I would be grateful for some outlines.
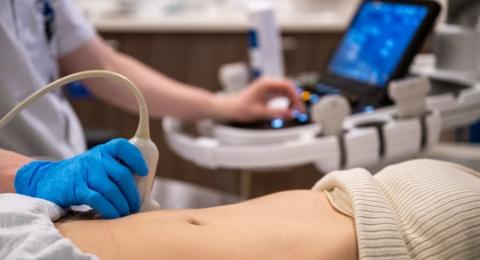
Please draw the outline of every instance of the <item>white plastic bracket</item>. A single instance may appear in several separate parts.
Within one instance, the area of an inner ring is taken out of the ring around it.
[[[427,96],[431,89],[431,85],[430,81],[426,78],[420,77],[410,78],[395,81],[391,82],[388,89],[389,95],[391,99],[395,101],[396,113],[399,118],[409,118],[420,117],[424,115],[427,110],[426,102]]]
[[[333,95],[324,97],[316,104],[312,108],[312,112],[311,112],[313,121],[320,124],[322,128],[323,135],[327,136],[332,135],[340,135],[343,129],[343,125],[345,118],[351,114],[351,109],[349,104],[345,97],[338,95]]]

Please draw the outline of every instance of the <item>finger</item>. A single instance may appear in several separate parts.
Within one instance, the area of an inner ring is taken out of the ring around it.
[[[148,168],[146,163],[141,153],[138,148],[125,139],[114,139],[106,144],[105,148],[108,153],[114,157],[123,161],[130,170],[134,173],[140,176],[146,176],[148,173]]]
[[[128,203],[130,209],[130,213],[134,213],[139,211],[141,205],[141,201],[139,193],[134,179],[133,174],[129,169],[111,157],[105,157],[104,160],[104,166],[107,173],[110,179],[115,182],[126,199]]]
[[[112,219],[120,217],[120,215],[109,201],[105,199],[102,195],[95,191],[91,190],[85,190],[83,196],[82,201],[81,203],[87,205],[91,207],[99,213],[103,218],[108,219]]]
[[[295,84],[292,82],[287,80],[268,78],[263,78],[260,83],[267,86],[266,89],[269,92],[277,96],[282,95],[286,96],[290,101],[292,107],[301,111],[304,112],[305,108],[304,104],[301,100],[297,93]]]
[[[291,82],[288,82],[288,84],[282,86],[284,93],[285,93],[287,98],[289,98],[289,99],[291,103],[291,107],[300,111],[303,112],[305,111],[305,106],[297,92],[295,85]]]
[[[289,109],[275,109],[269,108],[265,106],[261,106],[263,107],[259,107],[256,113],[258,116],[267,119],[273,119],[275,118],[288,119],[292,117]]]
[[[104,173],[99,172],[95,172],[89,176],[89,180],[88,185],[91,189],[97,192],[110,202],[116,210],[121,216],[125,216],[129,214],[130,210],[127,200],[114,182],[111,181],[108,176]]]

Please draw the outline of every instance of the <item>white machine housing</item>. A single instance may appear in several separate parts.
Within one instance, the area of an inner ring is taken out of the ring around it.
[[[165,135],[170,148],[183,158],[193,162],[200,166],[213,169],[229,169],[262,170],[297,166],[314,163],[321,172],[326,172],[343,168],[364,167],[380,164],[392,163],[404,159],[408,159],[433,146],[439,141],[442,130],[465,126],[480,120],[480,84],[463,91],[457,96],[453,94],[446,94],[428,97],[426,101],[428,112],[425,116],[405,119],[398,119],[395,115],[395,109],[391,107],[378,110],[372,113],[367,113],[352,115],[346,118],[343,125],[345,130],[341,136],[323,136],[321,126],[314,124],[279,130],[248,130],[215,123],[209,119],[199,123],[202,137],[195,137],[186,133],[182,127],[182,122],[172,117],[165,118],[164,125]]]

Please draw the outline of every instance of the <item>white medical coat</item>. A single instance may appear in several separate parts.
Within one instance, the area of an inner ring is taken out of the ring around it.
[[[58,77],[58,69],[57,62],[58,58],[73,51],[95,37],[95,32],[91,25],[87,22],[77,7],[69,0],[50,0],[55,13],[53,28],[54,32],[50,42],[47,41],[43,11],[44,0],[0,0],[0,116],[4,115],[17,104],[35,91]],[[76,115],[60,90],[46,95],[26,109],[6,127],[0,130],[0,148],[11,150],[27,155],[53,158],[58,159],[66,158],[85,151],[85,140],[82,128]]]

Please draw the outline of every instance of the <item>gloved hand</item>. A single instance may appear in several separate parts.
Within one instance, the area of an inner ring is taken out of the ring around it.
[[[81,155],[59,162],[35,161],[24,166],[17,173],[14,184],[17,193],[47,200],[53,202],[61,207],[86,204],[93,208],[105,218],[116,218],[137,212],[141,206],[140,198],[133,175],[147,176],[148,172],[147,166],[139,150],[125,139],[115,139],[105,144],[100,145]]]

